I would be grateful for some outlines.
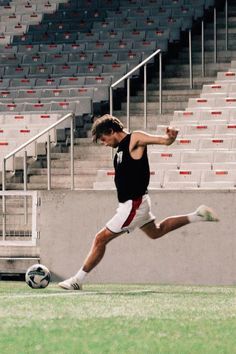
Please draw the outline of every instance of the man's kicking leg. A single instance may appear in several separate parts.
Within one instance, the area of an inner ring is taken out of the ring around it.
[[[154,221],[147,224],[140,229],[147,234],[146,235],[153,239],[157,239],[174,230],[179,228],[192,222],[205,221],[219,221],[219,220],[215,212],[210,208],[204,205],[200,205],[195,212],[186,215],[176,216],[169,217],[160,222],[157,226]]]
[[[119,236],[124,233],[114,233],[107,229],[108,228],[104,228],[99,232],[97,233],[94,240],[90,251],[86,259],[82,268],[72,277],[58,284],[61,287],[68,290],[81,290],[83,281],[86,276],[102,259],[105,253],[106,245],[113,239]]]

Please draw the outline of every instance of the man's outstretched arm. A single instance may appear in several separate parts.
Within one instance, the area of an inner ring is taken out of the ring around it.
[[[141,131],[137,131],[132,134],[132,140],[133,138],[132,144],[134,147],[150,145],[151,144],[166,145],[170,145],[175,141],[178,134],[178,130],[174,128],[168,127],[166,129],[166,135],[160,136],[149,134]]]

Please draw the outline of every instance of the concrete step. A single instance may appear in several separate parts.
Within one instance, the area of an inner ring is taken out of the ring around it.
[[[163,114],[161,115],[158,114],[154,115],[148,115],[147,118],[147,131],[152,132],[150,131],[154,132],[156,129],[157,125],[164,125],[168,126],[169,124],[173,119],[173,114]],[[143,115],[140,110],[139,112],[131,115],[130,120],[130,130],[144,129],[144,115]],[[122,121],[125,126],[127,126],[127,117],[126,112],[122,111],[115,111],[114,114],[117,117]]]
[[[189,82],[189,78],[188,76],[182,77],[178,77],[174,76],[170,77],[165,77],[164,75],[163,80],[163,86],[172,85],[175,87],[175,84],[178,90],[180,89],[179,86],[182,85],[187,85]],[[195,82],[200,85],[213,82],[215,81],[216,77],[215,75],[210,75],[212,76],[206,76],[204,77],[198,76],[195,78]],[[152,81],[153,82],[148,85],[148,89],[152,90],[152,88],[157,89],[159,85],[159,79],[154,77]]]
[[[0,274],[21,274],[26,273],[27,269],[34,264],[39,263],[40,263],[40,258],[38,257],[29,257],[25,258],[21,257],[0,257]]]
[[[182,64],[182,63],[178,65],[174,64],[167,64],[165,68],[165,77],[168,76],[173,76],[173,74],[177,76],[185,76],[187,72],[188,74],[189,72],[189,64]],[[227,63],[208,63],[205,67],[205,71],[207,76],[209,76],[216,75],[218,71],[227,71],[230,65]],[[201,64],[194,64],[193,67],[193,73],[197,74],[201,74],[202,70],[202,68]]]
[[[91,165],[94,169],[98,169],[104,166],[109,167],[111,163],[110,158],[109,159],[99,160],[75,160],[74,162],[74,166],[78,171],[91,168]],[[60,160],[53,160],[51,164],[51,167],[54,168],[70,168],[70,160],[64,160],[66,159]]]
[[[176,97],[183,100],[188,98],[189,97],[196,97],[200,95],[201,91],[201,89],[185,90],[187,89],[179,90],[169,90],[163,89],[162,92],[162,97],[164,101],[166,100],[170,100],[173,98],[175,101],[175,97]],[[159,97],[159,91],[156,89],[152,89],[148,91],[148,99],[153,96],[157,98]],[[139,96],[143,99],[143,93],[144,92],[140,91],[136,94]]]
[[[163,102],[162,104],[163,112],[170,113],[175,111],[173,110],[183,110],[185,109],[187,105],[187,101],[181,102],[175,102],[171,101],[169,102]],[[147,106],[147,110],[148,114],[154,114],[158,112],[159,112],[159,106],[158,102],[148,102]],[[143,102],[131,102],[130,105],[130,110],[134,115],[134,112],[141,110],[143,110]],[[126,103],[122,103],[122,110],[126,111],[127,108],[127,104]]]
[[[173,96],[175,95],[167,96],[163,96],[162,99],[163,105],[164,103],[175,102],[187,102],[189,98],[198,97],[199,97],[199,94],[194,95],[189,94],[188,96],[186,95],[182,95],[184,96],[179,95]],[[154,94],[148,95],[148,104],[152,102],[159,102],[159,93],[157,90],[156,94]],[[142,96],[140,95],[136,96],[132,96],[130,99],[130,102],[132,103],[136,103],[142,102],[144,101]]]
[[[98,157],[98,153],[104,160],[109,159],[110,156],[109,149],[105,146],[94,143],[91,143],[91,141],[86,145],[87,144],[79,145],[75,145],[74,148],[74,159],[77,160],[84,160],[86,159],[92,161],[90,160],[96,160],[96,158],[94,159],[94,156]],[[70,147],[68,153],[53,153],[51,154],[52,160],[59,160],[57,159],[64,160],[70,160]]]
[[[188,93],[190,94],[186,94],[180,95],[182,94],[170,95],[162,95],[162,102],[184,102],[188,101],[189,98],[198,97],[199,97],[201,90],[198,90],[199,92],[195,94],[190,92]],[[159,91],[151,91],[147,98],[148,99],[148,103],[151,102],[159,102]],[[141,95],[133,96],[130,99],[131,102],[143,102],[144,100],[143,96],[140,94]]]
[[[75,176],[81,176],[87,175],[85,176],[95,175],[97,171],[97,167],[75,167],[74,170]],[[51,175],[54,176],[69,176],[70,174],[70,169],[69,167],[65,168],[64,166],[60,167],[57,166],[56,168],[52,168],[51,171]],[[31,170],[31,175],[35,175],[40,176],[38,175],[45,176],[47,175],[47,168],[36,168]]]
[[[230,66],[230,62],[236,57],[236,51],[217,51],[217,62],[220,63],[224,63],[229,66]],[[180,63],[184,64],[185,63],[189,63],[189,55],[188,51],[184,51],[179,54],[178,58],[171,60],[171,63],[174,63],[178,65]],[[214,59],[214,52],[204,52],[204,59],[206,64],[210,63],[209,64],[213,63]],[[202,61],[202,54],[200,50],[199,52],[195,52],[193,56],[192,57],[192,61],[195,65],[195,63],[199,63],[199,65]]]
[[[54,189],[58,189],[62,188],[69,189],[71,188],[71,178],[69,174],[65,175],[52,175],[51,178],[51,188]],[[74,180],[75,188],[92,188],[93,182],[96,175],[97,174],[92,174],[94,175],[76,175],[74,176]],[[33,175],[35,176],[31,176],[29,180],[28,189],[30,189],[30,185],[34,185],[38,187],[44,185],[44,188],[47,189],[47,175]]]
[[[40,254],[40,247],[38,246],[32,246],[29,241],[0,241],[0,257],[4,257],[8,258],[12,257],[16,258],[21,257],[28,258],[32,257],[33,258],[38,258]]]
[[[207,38],[214,35],[214,31],[213,24],[211,23],[209,24],[205,24],[205,28],[204,33],[206,37]],[[225,28],[223,27],[219,28],[217,28],[217,36],[225,36]],[[232,28],[228,28],[228,36],[230,37],[236,35],[236,28],[234,27]],[[197,37],[195,34],[194,38],[200,38],[202,37],[200,36]]]

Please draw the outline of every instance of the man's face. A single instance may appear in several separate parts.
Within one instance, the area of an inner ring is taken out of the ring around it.
[[[105,146],[109,146],[110,147],[115,148],[117,147],[119,142],[118,141],[117,136],[116,138],[116,133],[112,131],[110,134],[104,134],[99,138],[101,139],[99,139],[101,143]]]

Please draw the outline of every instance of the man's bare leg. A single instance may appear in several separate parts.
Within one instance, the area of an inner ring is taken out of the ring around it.
[[[72,277],[58,284],[61,287],[67,290],[82,290],[82,285],[83,280],[88,273],[101,261],[105,253],[106,245],[113,239],[123,234],[124,233],[114,233],[107,229],[108,228],[104,228],[97,233],[94,239],[91,249],[80,270]]]
[[[147,236],[153,239],[157,239],[174,230],[184,226],[191,222],[204,221],[219,221],[218,217],[214,211],[210,208],[204,205],[200,205],[193,213],[185,215],[168,217],[162,221],[158,224],[153,221],[143,226],[141,229]]]
[[[101,261],[105,253],[106,247],[106,246],[110,241],[119,236],[123,234],[123,232],[121,233],[114,233],[107,229],[108,228],[103,228],[102,230],[97,233],[94,240],[90,251],[86,259],[85,259],[83,267],[82,267],[84,271],[88,273],[89,272]]]
[[[161,224],[156,224],[154,221],[147,224],[142,227],[141,229],[146,235],[152,239],[156,239],[161,237],[168,233],[185,225],[189,224],[189,220],[187,216],[178,216],[174,217],[169,217],[159,223]]]

